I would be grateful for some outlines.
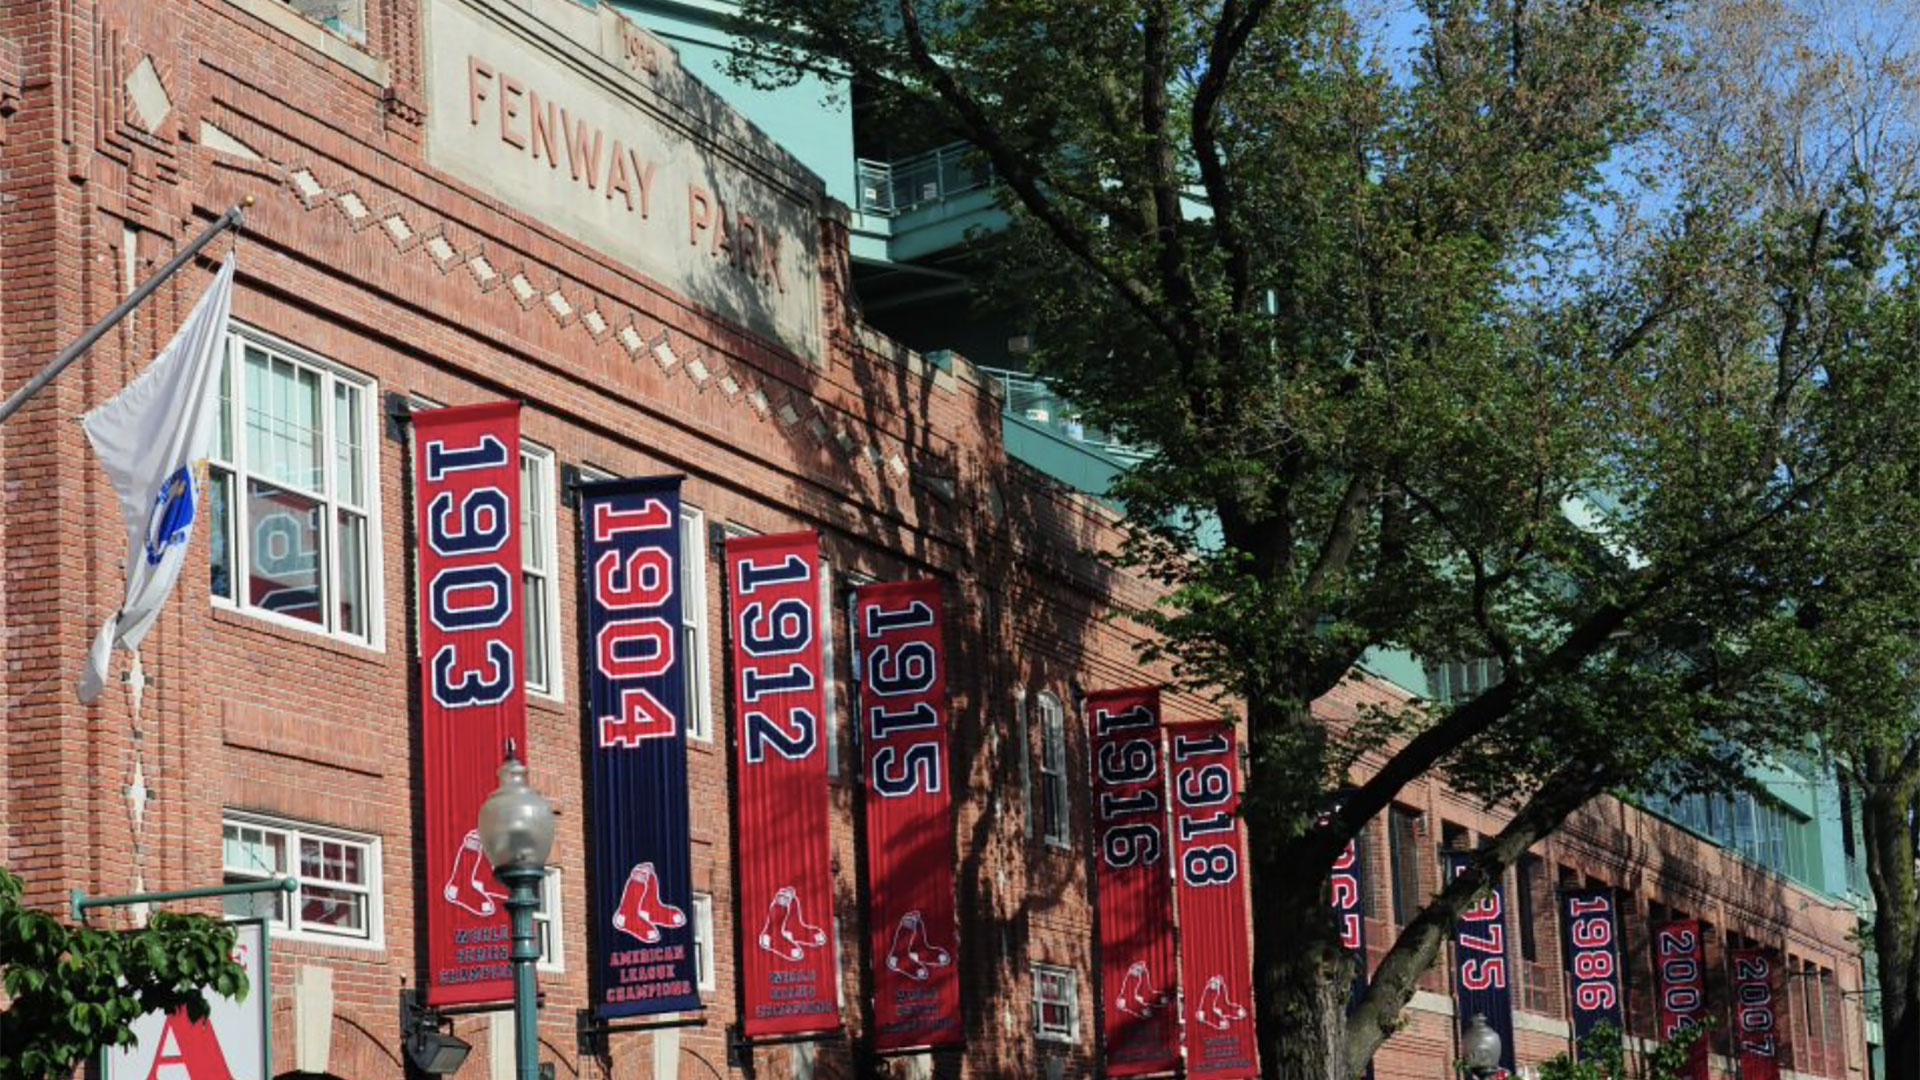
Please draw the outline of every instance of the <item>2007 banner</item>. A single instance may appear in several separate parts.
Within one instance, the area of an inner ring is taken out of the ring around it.
[[[833,954],[821,634],[828,632],[821,608],[817,534],[810,531],[782,535],[733,537],[725,544],[735,720],[738,907],[743,949],[740,958],[743,1032],[748,1038],[826,1032],[839,1028],[837,974]]]
[[[1497,879],[1484,896],[1457,918],[1454,935],[1456,1006],[1459,1027],[1464,1035],[1474,1015],[1483,1015],[1502,1041],[1500,1068],[1491,1080],[1511,1076],[1516,1066],[1512,995],[1504,907],[1504,890]],[[1448,880],[1458,876],[1470,866],[1471,855],[1450,851],[1445,856]]]
[[[1741,1080],[1781,1080],[1780,1043],[1777,1031],[1778,1015],[1773,961],[1767,949],[1732,949],[1728,955],[1732,971],[1734,1031]]]
[[[948,712],[944,643],[944,606],[939,581],[922,580],[862,586],[855,593],[854,620],[859,668],[859,718],[864,757],[866,842],[870,897],[869,926],[873,963],[875,1049],[882,1052],[959,1045],[964,1041],[955,950],[954,835],[950,813]]]
[[[1098,937],[1104,986],[1101,1001],[1107,1077],[1145,1076],[1173,1070],[1179,1061],[1177,991],[1173,937],[1173,891],[1166,864],[1170,849],[1164,834],[1167,817],[1161,761],[1160,690],[1151,687],[1090,693],[1085,703],[1091,729],[1093,814],[1096,860]]]
[[[699,1009],[691,911],[691,861],[685,731],[686,697],[681,648],[682,605],[704,603],[704,597],[681,595],[678,477],[591,482],[581,485],[580,507],[584,627],[582,647],[589,686],[590,833],[594,864],[595,1007],[600,1016],[617,1017]]]
[[[512,996],[505,888],[497,881],[481,849],[476,824],[479,808],[494,786],[508,739],[526,758],[524,689],[520,677],[523,645],[519,519],[519,404],[503,402],[416,412],[413,416],[415,501],[417,517],[422,702],[421,735],[425,797],[425,868],[427,877],[428,1001],[437,1005],[491,1002]]]
[[[1699,921],[1689,919],[1672,921],[1655,928],[1653,935],[1654,962],[1657,978],[1659,1033],[1661,1039],[1670,1042],[1684,1034],[1699,1029],[1706,1014],[1704,952]],[[1703,1036],[1694,1040],[1685,1073],[1692,1080],[1710,1080],[1708,1039]]]
[[[1226,721],[1169,725],[1169,786],[1173,804],[1175,875],[1181,932],[1179,951],[1186,984],[1184,1039],[1187,1076],[1237,1080],[1259,1076],[1256,1030],[1251,1014],[1252,982],[1244,842],[1238,812],[1240,797],[1239,766],[1234,726]]]

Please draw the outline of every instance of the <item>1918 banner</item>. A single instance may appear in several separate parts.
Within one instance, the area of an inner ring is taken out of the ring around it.
[[[1474,1015],[1482,1015],[1501,1040],[1501,1069],[1492,1080],[1511,1075],[1516,1066],[1509,951],[1505,935],[1504,890],[1497,878],[1482,899],[1464,911],[1456,921],[1454,937],[1456,1006],[1459,1027],[1464,1035]],[[1448,880],[1464,872],[1472,861],[1469,854],[1449,851],[1445,857]]]
[[[524,640],[522,626],[518,403],[503,402],[416,412],[413,416],[415,500],[417,517],[422,702],[421,735],[425,797],[425,869],[427,877],[428,999],[431,1004],[464,1004],[501,1000],[512,996],[505,888],[497,881],[483,853],[475,826],[480,806],[492,790],[509,739],[526,758],[524,691],[520,676]]]
[[[1576,1047],[1602,1023],[1610,1025],[1617,1034],[1625,1035],[1622,1006],[1624,1000],[1616,903],[1612,889],[1565,889],[1561,895],[1562,944],[1567,981],[1570,1014]]]
[[[726,545],[729,634],[733,666],[738,882],[737,912],[743,945],[740,962],[744,1032],[749,1038],[824,1032],[839,1028],[837,977],[832,945],[832,884],[829,864],[825,710],[821,636],[827,630],[821,609],[817,534],[810,532],[729,538]]]
[[[1252,982],[1244,842],[1239,817],[1240,781],[1236,734],[1231,723],[1220,721],[1169,726],[1170,790],[1173,801],[1175,876],[1181,931],[1179,949],[1186,987],[1184,1038],[1187,1076],[1193,1077],[1248,1079],[1259,1076],[1256,1029],[1251,1016]]]
[[[596,1008],[601,1016],[618,1017],[699,1009],[691,911],[691,864],[685,731],[686,697],[681,641],[682,605],[704,603],[703,597],[681,595],[678,477],[589,482],[581,486],[580,506],[584,628],[582,647],[589,687],[590,835],[594,864],[593,906]]]
[[[1780,1080],[1781,1075],[1776,982],[1774,965],[1767,949],[1732,949],[1729,954],[1733,995],[1733,1029],[1741,1080]]]
[[[1151,687],[1089,694],[1085,703],[1091,730],[1092,810],[1096,845],[1097,917],[1103,986],[1101,1004],[1107,1077],[1145,1076],[1174,1070],[1179,1060],[1177,994],[1173,932],[1173,891],[1166,862],[1169,851],[1164,833],[1167,814],[1161,765],[1160,690]]]
[[[1704,954],[1699,921],[1689,919],[1669,922],[1654,929],[1652,940],[1658,997],[1659,1035],[1662,1040],[1671,1042],[1686,1033],[1700,1028],[1706,1011]],[[1696,1039],[1687,1067],[1687,1075],[1694,1080],[1709,1080],[1708,1040],[1704,1036]]]

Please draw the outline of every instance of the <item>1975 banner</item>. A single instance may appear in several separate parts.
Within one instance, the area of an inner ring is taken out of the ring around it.
[[[1179,1061],[1176,962],[1173,938],[1173,891],[1167,864],[1171,851],[1165,835],[1167,812],[1160,758],[1162,730],[1158,687],[1095,692],[1085,699],[1091,732],[1093,816],[1096,846],[1097,914],[1103,988],[1101,999],[1107,1077],[1143,1076],[1172,1071]]]
[[[880,1052],[961,1045],[963,1038],[955,948],[954,835],[950,813],[948,713],[943,636],[945,620],[940,581],[922,580],[863,586],[856,591],[853,614],[859,665],[859,709],[865,769],[865,812],[870,901],[869,920],[873,965],[875,1048]]]
[[[736,745],[738,908],[743,948],[740,958],[744,1032],[749,1038],[835,1031],[840,1025],[833,951],[821,635],[827,631],[820,602],[817,534],[810,531],[782,535],[733,537],[725,543]]]
[[[583,483],[580,504],[585,660],[589,690],[590,831],[595,873],[592,914],[595,931],[595,1005],[601,1016],[616,1017],[699,1009],[694,953],[685,729],[686,700],[681,651],[682,606],[705,598],[681,595],[678,476]]]
[[[1240,790],[1237,745],[1233,724],[1220,721],[1169,725],[1170,789],[1173,804],[1175,875],[1180,921],[1180,958],[1186,986],[1184,1038],[1188,1077],[1251,1078],[1259,1076],[1256,1030],[1251,1016],[1252,982],[1244,841],[1238,813]]]
[[[1475,1014],[1485,1015],[1488,1025],[1501,1037],[1501,1069],[1494,1074],[1494,1080],[1513,1074],[1516,1060],[1508,945],[1505,937],[1504,892],[1497,878],[1484,897],[1459,915],[1454,935],[1456,1002],[1459,1029],[1464,1034]],[[1470,855],[1450,851],[1445,856],[1448,880],[1458,877],[1470,864]]]
[[[494,786],[508,739],[526,759],[524,690],[520,677],[524,639],[522,628],[518,402],[503,402],[416,412],[413,416],[421,655],[423,780],[425,788],[425,861],[430,1003],[452,1005],[502,1000],[512,996],[505,889],[497,880],[481,849],[476,824],[479,808]]]

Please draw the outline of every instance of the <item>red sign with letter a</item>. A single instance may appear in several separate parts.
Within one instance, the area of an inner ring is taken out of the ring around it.
[[[741,979],[744,1003],[743,1032],[750,1037],[826,1032],[839,1029],[837,972],[832,944],[833,916],[829,846],[821,635],[827,626],[821,610],[817,534],[808,531],[774,536],[731,537],[726,544],[728,612],[734,676],[732,689],[736,730],[738,917],[742,931]]]
[[[479,808],[495,785],[506,742],[512,739],[523,761],[527,756],[524,692],[520,676],[524,641],[522,611],[518,403],[505,402],[416,412],[413,416],[421,658],[425,873],[429,970],[427,997],[435,1006],[505,1000],[512,994],[505,887],[498,882],[481,849],[476,828]]]
[[[1169,725],[1169,788],[1173,803],[1175,869],[1181,928],[1180,953],[1185,980],[1184,1037],[1188,1076],[1240,1080],[1259,1076],[1256,1030],[1252,1015],[1252,970],[1246,881],[1242,873],[1245,849],[1239,817],[1239,764],[1234,727],[1226,721]],[[1342,904],[1340,867],[1336,866],[1335,902]],[[1351,948],[1363,948],[1356,920]],[[1357,894],[1348,906],[1357,912]]]

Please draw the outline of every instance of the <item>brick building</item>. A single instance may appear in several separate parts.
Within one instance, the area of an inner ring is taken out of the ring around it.
[[[206,540],[144,650],[146,681],[81,707],[70,690],[87,640],[119,598],[123,533],[113,496],[72,419],[119,390],[161,345],[208,280],[210,262],[182,274],[0,432],[8,511],[0,517],[4,856],[38,903],[296,874],[302,891],[284,907],[233,901],[231,913],[275,915],[274,1069],[366,1078],[401,1073],[397,999],[422,974],[415,616],[406,412],[504,397],[523,401],[529,740],[535,783],[556,801],[561,826],[543,912],[543,1054],[563,1076],[730,1076],[725,1033],[735,1014],[719,576],[688,559],[706,607],[689,612],[694,865],[706,1024],[577,1045],[574,1012],[588,1004],[575,518],[564,480],[572,475],[686,473],[688,556],[728,530],[820,529],[834,584],[928,574],[950,582],[957,835],[967,1053],[938,1067],[972,1076],[1087,1075],[1094,1024],[1080,691],[1164,677],[1132,661],[1140,630],[1107,617],[1152,595],[1097,557],[1115,541],[1110,510],[1007,458],[998,389],[962,359],[930,361],[886,341],[851,314],[848,216],[813,173],[681,69],[671,48],[610,8],[568,0],[49,0],[0,6],[0,385],[15,387],[228,205],[254,198],[236,246],[240,269]],[[1631,889],[1640,921],[1675,910],[1782,949],[1798,973],[1794,1068],[1809,1076],[1865,1076],[1852,912],[1651,817],[1610,802],[1596,805],[1524,871],[1523,1062],[1565,1044],[1550,888],[1569,873]],[[1376,944],[1438,880],[1437,850],[1496,824],[1440,787],[1420,785],[1369,839],[1369,937]],[[834,625],[833,851],[845,1017],[857,1029],[861,985],[847,629]],[[1437,973],[1378,1063],[1381,1077],[1451,1076],[1447,987]],[[851,1075],[845,1042],[757,1050],[757,1076]],[[475,1046],[466,1076],[501,1068],[509,1032],[497,1014],[455,1017],[454,1031]],[[1198,719],[1210,705],[1175,696],[1169,716]],[[1373,679],[1352,692],[1392,697],[1393,683]]]

